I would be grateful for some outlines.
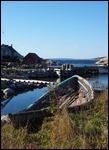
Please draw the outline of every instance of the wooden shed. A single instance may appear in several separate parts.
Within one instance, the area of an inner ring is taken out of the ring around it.
[[[28,64],[26,65],[30,64],[34,64],[41,63],[42,60],[44,60],[37,55],[38,54],[32,53],[28,53],[23,59],[23,64]]]

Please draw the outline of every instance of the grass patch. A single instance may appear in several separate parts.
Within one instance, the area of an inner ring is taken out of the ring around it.
[[[1,129],[1,148],[4,149],[34,149],[86,149],[108,149],[108,126],[107,122],[108,114],[108,92],[104,92],[97,95],[96,94],[96,98],[86,106],[81,108],[81,110],[74,113],[69,113],[65,108],[61,110],[56,111],[54,116],[53,117],[45,118],[42,125],[40,130],[36,133],[32,134],[28,134],[26,128],[27,127],[17,130],[15,130],[12,126],[8,124],[4,125]]]

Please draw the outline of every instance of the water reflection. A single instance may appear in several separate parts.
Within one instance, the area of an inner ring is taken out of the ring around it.
[[[96,75],[98,76],[93,76],[90,78],[88,78],[88,81],[91,83],[95,90],[104,90],[108,89],[108,76],[106,75]]]
[[[6,100],[1,103],[1,109],[3,109],[9,102],[12,98],[13,97],[10,98]]]
[[[1,110],[1,115],[4,115],[8,113],[15,113],[24,109],[29,106],[29,105],[33,103],[40,97],[48,90],[48,87],[44,87],[40,89],[37,89],[39,88],[32,90],[34,91],[30,91],[23,93],[19,94],[9,99],[2,102],[1,105],[2,105]]]

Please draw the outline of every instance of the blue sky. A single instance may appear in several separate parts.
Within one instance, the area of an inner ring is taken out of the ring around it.
[[[103,56],[108,56],[108,2],[106,1],[1,1],[1,30],[2,28],[1,37],[1,44],[6,44],[10,45],[13,44],[13,46],[18,52],[24,56],[28,54],[29,52],[33,52],[43,58],[67,58],[82,59],[93,58]]]

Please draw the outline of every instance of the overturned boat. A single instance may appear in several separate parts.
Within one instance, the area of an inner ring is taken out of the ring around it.
[[[31,121],[36,120],[37,122],[40,120],[42,121],[43,118],[48,116],[52,116],[52,113],[46,109],[47,107],[52,106],[56,109],[62,109],[63,107],[72,108],[72,109],[76,106],[80,106],[88,102],[94,98],[94,92],[93,88],[88,81],[81,77],[77,75],[75,75],[71,77],[56,85],[52,85],[54,86],[50,87],[50,90],[43,95],[34,103],[29,106],[25,109],[21,111],[14,114],[8,114],[10,119],[12,123],[15,128],[19,128],[19,127],[24,126],[29,122],[33,122]]]

